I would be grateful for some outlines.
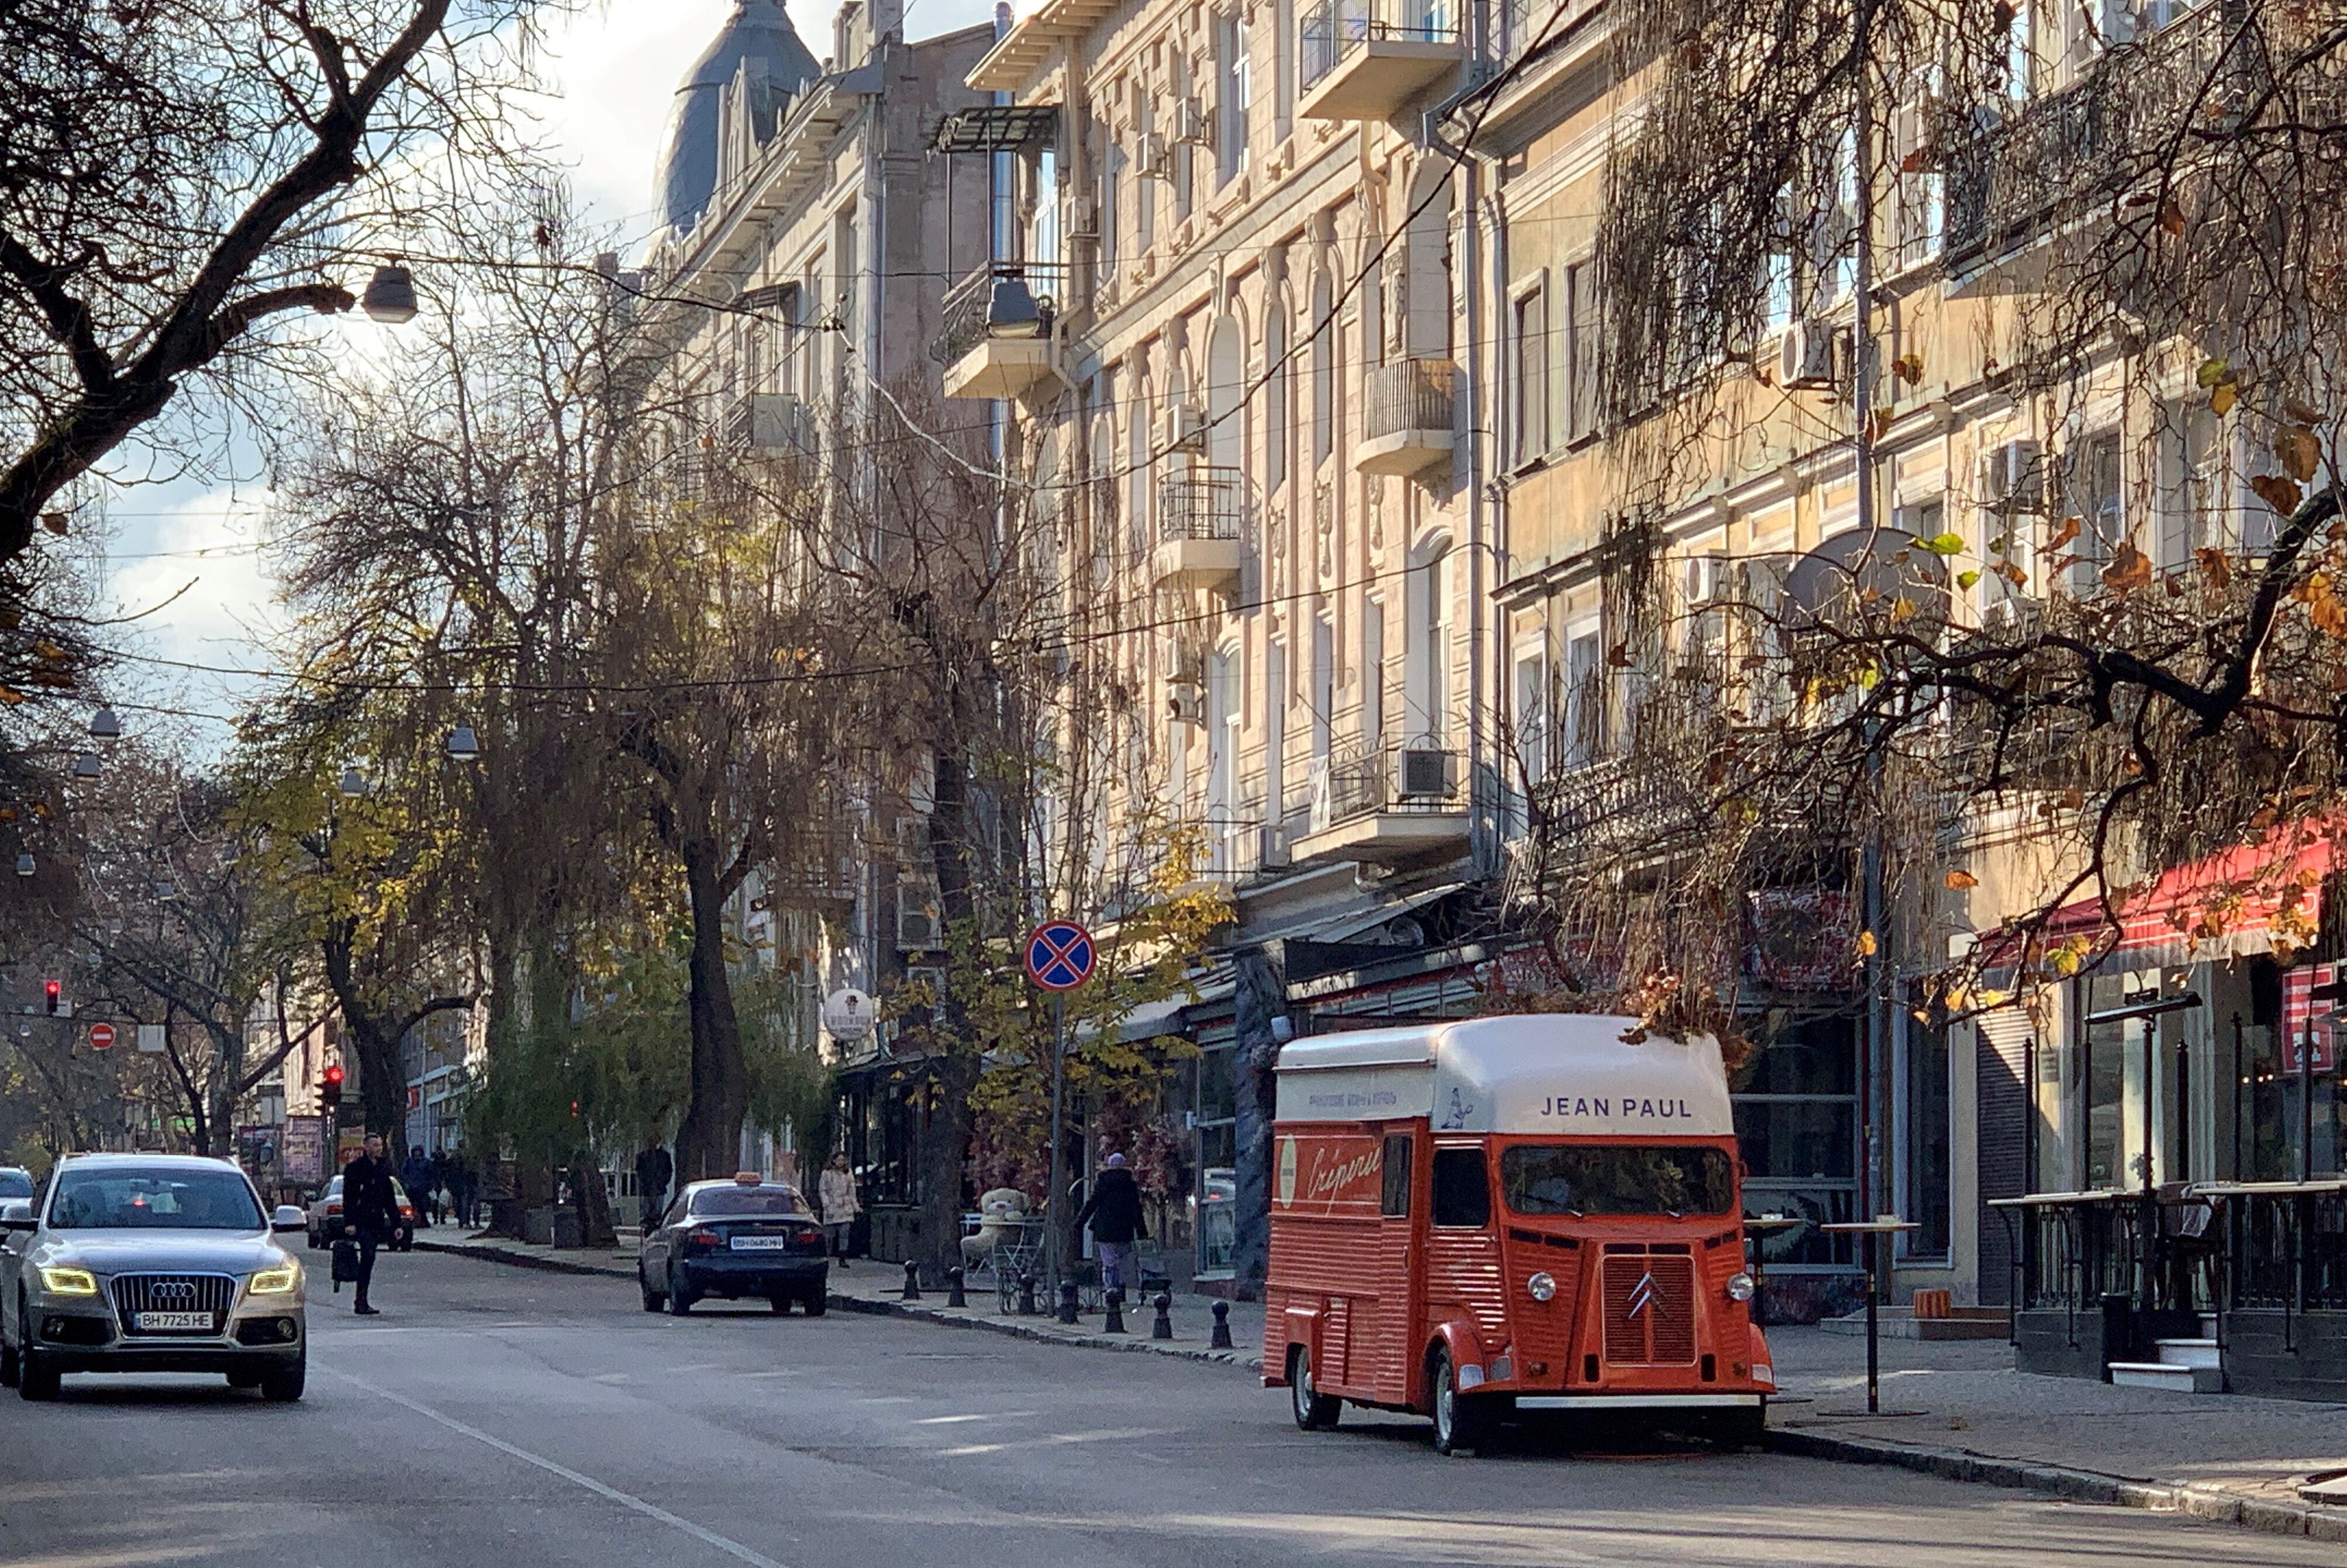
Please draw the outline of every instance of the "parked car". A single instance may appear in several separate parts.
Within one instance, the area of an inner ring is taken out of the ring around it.
[[[797,1301],[810,1317],[822,1316],[826,1305],[828,1258],[825,1232],[797,1188],[745,1172],[728,1181],[704,1181],[686,1184],[657,1225],[647,1229],[640,1252],[639,1276],[644,1311],[686,1315],[696,1301],[712,1296],[733,1299],[764,1297],[779,1314]]]
[[[302,1210],[289,1205],[269,1213],[245,1173],[228,1162],[200,1157],[146,1154],[84,1154],[62,1159],[42,1199],[0,1199],[0,1385],[15,1385],[27,1401],[54,1399],[64,1374],[87,1372],[207,1372],[225,1375],[232,1388],[257,1388],[269,1401],[299,1400],[307,1374],[303,1268],[275,1239],[306,1225]]]
[[[337,1173],[310,1204],[306,1217],[307,1245],[313,1250],[327,1247],[343,1235],[342,1204],[343,1177]],[[413,1250],[415,1212],[403,1184],[395,1177],[392,1183],[402,1223],[389,1243],[393,1251]]]
[[[30,1172],[21,1167],[0,1167],[0,1203],[11,1199],[30,1199],[35,1195],[36,1188]]]

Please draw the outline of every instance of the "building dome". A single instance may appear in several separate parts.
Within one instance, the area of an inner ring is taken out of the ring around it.
[[[819,64],[800,38],[781,5],[772,0],[737,0],[733,14],[681,84],[671,118],[668,145],[660,168],[658,185],[664,221],[679,234],[692,229],[714,195],[719,174],[723,92],[746,61],[764,62],[767,84],[774,93],[794,95],[819,74]]]

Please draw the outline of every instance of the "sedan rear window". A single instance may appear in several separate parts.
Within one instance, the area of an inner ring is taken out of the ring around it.
[[[1520,1214],[1723,1214],[1734,1204],[1733,1172],[1725,1152],[1708,1147],[1593,1145],[1558,1146],[1516,1145],[1506,1150],[1501,1156],[1502,1186],[1508,1208]]]
[[[169,1171],[105,1170],[60,1173],[47,1223],[58,1229],[191,1229],[251,1231],[267,1228],[248,1182],[235,1172],[185,1169]]]
[[[692,1195],[689,1213],[697,1217],[801,1215],[808,1212],[797,1191],[787,1187],[773,1186],[751,1188],[735,1186],[706,1189]]]
[[[30,1198],[35,1189],[27,1173],[16,1170],[0,1171],[0,1200]]]

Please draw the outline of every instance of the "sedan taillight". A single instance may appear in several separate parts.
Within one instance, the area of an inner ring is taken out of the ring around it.
[[[707,1229],[695,1229],[688,1234],[685,1239],[685,1250],[689,1252],[712,1250],[722,1246],[723,1238],[718,1232]]]

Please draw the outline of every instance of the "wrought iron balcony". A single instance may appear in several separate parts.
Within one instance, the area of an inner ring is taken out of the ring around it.
[[[1175,588],[1229,588],[1236,583],[1245,565],[1241,530],[1245,492],[1242,475],[1237,469],[1200,466],[1162,479],[1159,488],[1156,545],[1153,556],[1153,579],[1161,586]]]
[[[1459,69],[1464,58],[1462,36],[1454,14],[1445,5],[1426,0],[1324,0],[1307,13],[1300,26],[1299,77],[1305,93],[1297,111],[1303,118],[1341,120],[1389,120]]]
[[[947,397],[1010,398],[1020,396],[1060,374],[1054,331],[1058,298],[1064,289],[1068,270],[1062,266],[994,261],[978,269],[948,291],[943,302],[943,327],[932,344],[932,356],[944,365],[943,390]]]
[[[1409,477],[1449,460],[1453,447],[1457,379],[1456,366],[1449,359],[1413,359],[1373,367],[1367,375],[1363,438],[1355,450],[1355,466],[1362,473]]]
[[[1297,864],[1321,864],[1342,861],[1391,864],[1456,853],[1468,842],[1463,754],[1436,740],[1369,745],[1356,738],[1336,743],[1327,758],[1314,766],[1307,830],[1293,847]]]

